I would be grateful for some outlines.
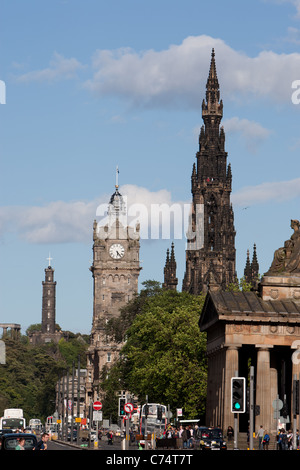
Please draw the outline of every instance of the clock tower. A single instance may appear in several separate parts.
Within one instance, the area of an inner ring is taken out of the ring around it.
[[[138,279],[141,268],[139,263],[140,235],[139,223],[134,228],[127,226],[127,210],[125,200],[119,191],[118,183],[116,184],[115,191],[111,197],[108,207],[106,224],[101,225],[94,220],[93,233],[93,263],[90,269],[93,275],[93,317],[91,335],[91,343],[88,351],[87,372],[87,398],[94,399],[101,396],[101,373],[105,365],[109,367],[118,356],[122,344],[116,342],[108,336],[105,327],[110,319],[118,317],[122,307],[133,298],[138,291]]]

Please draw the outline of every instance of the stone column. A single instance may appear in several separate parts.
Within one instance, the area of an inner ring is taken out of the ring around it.
[[[260,405],[260,415],[256,417],[255,424],[255,431],[257,431],[261,424],[265,430],[271,431],[273,426],[273,412],[272,403],[276,396],[272,398],[272,390],[275,390],[272,386],[270,362],[270,349],[274,346],[268,345],[255,345],[258,349],[257,354],[257,364],[256,387],[256,405]]]
[[[290,415],[292,425],[293,423],[293,380],[295,376],[298,381],[300,378],[300,341],[296,339],[291,346],[292,353],[291,357],[292,363],[292,382],[291,387],[292,391],[291,402],[291,412]],[[298,422],[299,418],[297,415],[297,427],[299,427],[299,423]]]
[[[239,370],[238,350],[241,345],[226,345],[226,351],[225,374],[225,382],[224,386],[225,390],[224,397],[224,410],[223,414],[224,418],[223,423],[223,429],[225,433],[229,425],[234,426],[234,416],[231,412],[231,378],[235,376],[237,371]]]

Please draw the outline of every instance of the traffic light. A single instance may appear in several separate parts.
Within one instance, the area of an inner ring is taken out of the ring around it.
[[[157,419],[160,421],[162,421],[162,406],[157,406]]]
[[[147,419],[149,412],[149,406],[150,405],[146,404],[144,406],[144,414],[146,419]]]
[[[231,412],[234,413],[245,413],[246,411],[246,387],[245,378],[241,377],[232,377],[231,380]]]
[[[126,401],[126,399],[124,398],[119,398],[119,416],[123,416],[122,417],[126,415],[125,409],[124,408]]]
[[[288,415],[288,408],[286,403],[284,403],[281,411],[281,414],[284,419],[286,419]]]

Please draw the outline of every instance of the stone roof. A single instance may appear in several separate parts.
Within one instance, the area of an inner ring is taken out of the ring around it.
[[[300,322],[300,303],[292,300],[263,300],[256,292],[227,292],[219,290],[215,292],[209,292],[206,297],[199,321],[199,325],[202,331],[206,330],[210,326],[214,323],[220,320],[237,321],[274,321],[278,322],[284,320]]]

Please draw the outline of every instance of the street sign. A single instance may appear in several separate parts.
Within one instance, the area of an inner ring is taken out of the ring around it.
[[[93,409],[96,411],[100,411],[102,408],[102,403],[98,401],[95,401],[93,404]]]
[[[132,412],[134,408],[133,404],[129,403],[126,403],[124,406],[125,411],[128,413],[132,413]]]
[[[97,422],[98,421],[102,421],[102,411],[93,411],[93,421]]]
[[[277,411],[278,411],[282,409],[283,408],[283,404],[282,400],[281,400],[277,398],[278,399],[276,399],[272,402],[272,406],[276,412]]]

